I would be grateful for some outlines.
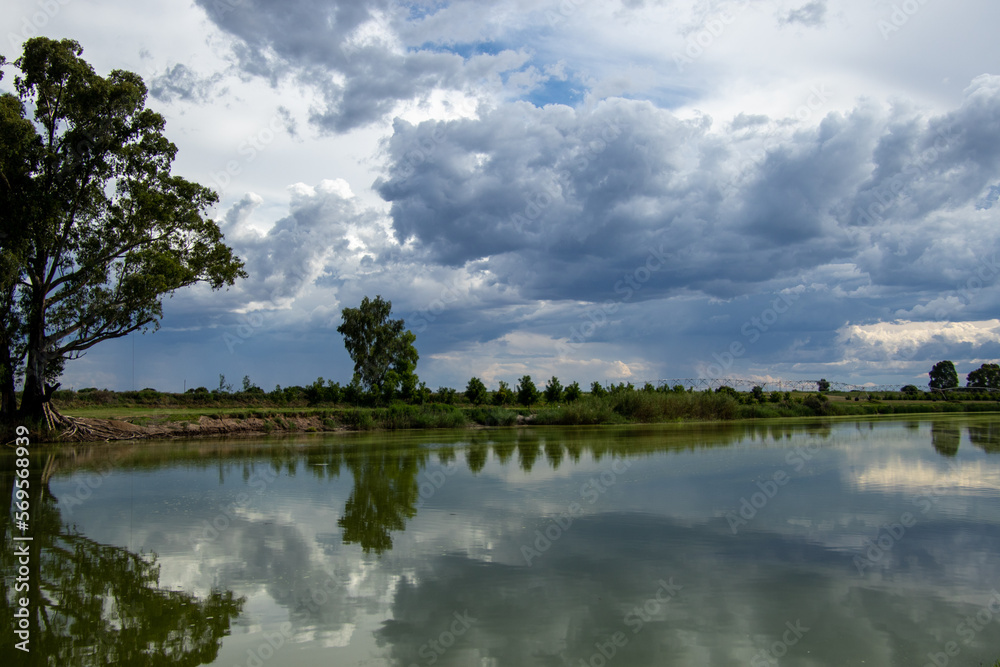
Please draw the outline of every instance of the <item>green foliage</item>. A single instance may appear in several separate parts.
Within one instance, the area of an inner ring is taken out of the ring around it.
[[[361,390],[386,403],[399,395],[407,397],[415,393],[419,382],[415,372],[419,354],[414,346],[415,336],[410,330],[404,330],[405,323],[402,319],[390,319],[392,301],[385,301],[378,294],[374,300],[364,297],[358,308],[343,308],[342,313],[342,323],[336,330],[344,336],[345,346],[355,364],[354,371]]]
[[[577,400],[581,397],[582,393],[579,383],[575,381],[567,387],[565,391],[565,399],[569,404]]]
[[[474,422],[486,426],[510,426],[517,422],[517,413],[513,411],[497,408],[478,408],[469,412],[469,418]]]
[[[933,389],[946,389],[953,388],[958,386],[958,375],[952,361],[941,361],[934,365],[929,373],[930,380],[928,385]]]
[[[25,41],[23,54],[14,64],[21,73],[14,79],[15,94],[0,95],[0,183],[0,292],[6,291],[14,281],[26,286],[16,293],[16,303],[1,306],[0,377],[7,378],[24,362],[23,414],[40,414],[47,399],[45,385],[57,377],[65,360],[74,358],[99,343],[140,330],[155,329],[162,314],[162,297],[202,281],[217,290],[245,276],[242,263],[224,243],[218,225],[206,216],[219,199],[212,190],[169,173],[178,149],[163,136],[164,118],[145,107],[147,90],[140,76],[119,69],[102,78],[82,58],[78,42],[37,37]],[[24,315],[16,323],[10,319],[15,311]]]
[[[985,388],[994,389],[1000,389],[1000,365],[996,364],[982,364],[980,368],[974,370],[967,375],[967,387]]]
[[[454,404],[457,396],[457,391],[452,388],[441,386],[435,394],[436,400],[445,404]]]
[[[762,387],[758,386],[754,386],[751,391],[752,397],[758,402],[764,402],[764,392]]]
[[[900,392],[905,395],[909,396],[920,395],[920,389],[914,385],[910,384],[901,387]]]
[[[562,400],[564,391],[562,386],[557,377],[553,376],[548,382],[544,390],[545,401],[550,404],[555,404]]]
[[[523,406],[528,407],[538,402],[540,397],[540,393],[529,375],[525,375],[519,381],[516,387],[517,401]]]
[[[511,404],[514,400],[514,395],[509,386],[506,382],[501,380],[498,389],[494,394],[493,399],[493,405],[504,406]]]
[[[830,405],[827,396],[823,394],[809,394],[803,401],[803,405],[807,407],[818,415],[823,415],[830,414]]]
[[[817,383],[819,393],[820,392],[828,392],[830,389],[830,382],[825,379],[820,379]]]
[[[594,381],[591,386],[590,391],[591,395],[595,397],[603,397],[608,393],[600,382]]]
[[[465,396],[468,401],[474,405],[479,406],[486,402],[488,395],[487,389],[483,382],[477,377],[472,377],[468,383],[465,392]]]

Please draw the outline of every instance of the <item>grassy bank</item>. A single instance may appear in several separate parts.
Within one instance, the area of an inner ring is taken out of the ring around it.
[[[796,417],[991,412],[1000,410],[1000,402],[993,400],[960,400],[958,396],[929,398],[900,394],[874,396],[868,395],[804,392],[742,393],[726,388],[714,391],[653,391],[623,386],[601,394],[585,393],[575,400],[527,406],[477,405],[461,401],[462,394],[451,394],[452,403],[394,404],[387,406],[346,405],[341,403],[311,405],[306,399],[275,401],[269,394],[166,394],[149,390],[141,392],[60,392],[53,401],[59,411],[71,417],[122,420],[142,427],[168,423],[195,426],[209,420],[252,422],[251,430],[267,432],[278,430],[381,430],[512,426],[519,423],[558,425],[583,425],[673,422],[678,421],[722,421]]]

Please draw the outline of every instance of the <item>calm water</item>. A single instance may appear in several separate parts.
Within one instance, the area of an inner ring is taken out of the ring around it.
[[[36,556],[31,565],[32,654],[15,651],[6,629],[1,650],[20,664],[97,665],[479,665],[483,666],[582,665],[991,665],[1000,655],[1000,418],[978,418],[753,426],[550,429],[371,435],[305,435],[295,438],[78,447],[32,458],[30,535]],[[14,626],[15,557],[4,547],[5,627]],[[3,497],[10,500],[13,461],[4,458]],[[6,545],[18,534],[5,517]]]

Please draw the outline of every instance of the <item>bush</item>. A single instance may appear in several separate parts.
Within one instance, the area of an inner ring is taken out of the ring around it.
[[[469,418],[474,422],[486,426],[508,426],[514,424],[517,419],[517,413],[510,410],[495,408],[478,408],[469,412]]]

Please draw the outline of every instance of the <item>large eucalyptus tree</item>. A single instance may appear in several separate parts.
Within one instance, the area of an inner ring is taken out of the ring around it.
[[[36,37],[25,42],[22,56],[12,63],[19,70],[14,79],[15,94],[0,95],[0,298],[0,377],[3,396],[0,411],[11,419],[14,376],[23,372],[24,390],[19,412],[22,419],[51,417],[48,399],[64,363],[101,342],[158,326],[164,296],[201,281],[218,290],[245,275],[242,262],[223,241],[221,230],[206,214],[218,199],[213,190],[170,173],[177,148],[163,136],[165,118],[146,107],[147,88],[138,74],[117,69],[103,78],[81,57],[82,49],[76,41]]]

